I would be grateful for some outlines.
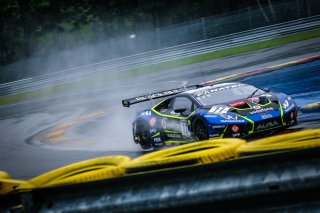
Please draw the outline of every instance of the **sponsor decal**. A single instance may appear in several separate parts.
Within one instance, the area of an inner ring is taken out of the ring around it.
[[[214,106],[207,112],[210,114],[215,114],[213,113],[218,114],[226,114],[230,108],[228,107],[218,107]]]
[[[232,107],[236,107],[235,108],[243,105],[247,103],[244,101],[238,101],[240,102],[236,102],[228,104],[228,106]]]
[[[178,146],[182,144],[184,143],[180,143],[174,142],[174,143],[166,141],[165,144],[169,146]]]
[[[251,98],[248,98],[248,101],[256,104],[259,103],[259,97],[255,97]]]
[[[264,114],[260,116],[262,117],[260,118],[265,119],[271,118],[274,116],[271,114]]]
[[[155,125],[156,123],[156,117],[152,117],[149,121],[149,124],[152,129]]]
[[[167,129],[176,131],[180,131],[181,130],[181,126],[180,122],[176,122],[173,120],[169,120],[166,118],[162,118],[160,122],[163,129]],[[185,123],[186,125],[188,124],[186,123]]]
[[[228,120],[238,120],[238,116],[234,115],[236,116],[226,115],[219,115],[222,117]]]
[[[168,134],[166,135],[170,138],[177,139],[182,139],[182,136],[179,134],[166,133]]]
[[[194,94],[198,97],[206,95],[211,93],[218,92],[224,90],[235,88],[241,87],[245,85],[242,84],[238,84],[234,85],[230,85],[221,87],[213,87],[207,90],[198,92],[199,93],[196,93]]]
[[[244,120],[220,120],[220,122],[225,123],[238,123],[236,122],[242,123],[246,121]]]
[[[268,122],[265,123],[261,124],[260,123],[257,127],[257,130],[262,130],[272,128],[279,125],[277,121],[272,121]]]
[[[145,111],[140,114],[142,116],[151,116],[151,111]]]
[[[237,133],[239,131],[239,127],[237,125],[233,125],[231,129],[234,133]]]
[[[226,125],[216,125],[212,126],[212,129],[221,129],[226,127]]]
[[[162,118],[161,123],[163,129],[166,129],[167,127],[167,118]]]
[[[261,109],[261,107],[256,105],[255,106],[254,104],[253,109]]]
[[[254,115],[252,114],[262,113],[273,110],[275,109],[272,107],[267,107],[269,108],[264,108],[249,112],[249,114]]]
[[[213,135],[209,135],[209,138],[215,137],[219,137],[221,135],[217,134],[211,134]]]
[[[157,129],[153,128],[149,130],[150,132],[150,134],[154,134],[157,133]]]
[[[209,114],[207,115],[203,116],[205,117],[210,118],[217,118],[218,116],[217,115]]]
[[[157,137],[153,138],[153,140],[155,143],[160,142],[161,142],[161,138],[160,137]]]
[[[173,122],[175,121],[170,122],[170,120],[167,124],[167,129],[168,129],[176,131],[181,131],[181,126],[179,122]]]
[[[154,146],[160,146],[160,147],[164,145],[163,142],[154,142]]]
[[[240,135],[240,133],[235,133],[237,134],[232,134],[232,137],[239,137]]]
[[[141,101],[148,100],[154,98],[170,95],[172,95],[183,92],[186,90],[183,88],[179,88],[181,89],[175,89],[159,92],[146,95],[137,97],[135,98],[137,101]]]

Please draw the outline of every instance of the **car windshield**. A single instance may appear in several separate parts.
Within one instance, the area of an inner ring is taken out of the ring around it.
[[[204,106],[207,106],[217,104],[224,103],[249,97],[262,94],[266,92],[253,86],[249,85],[238,84],[238,85],[210,88],[211,89],[204,90],[198,93],[193,94],[196,99]]]

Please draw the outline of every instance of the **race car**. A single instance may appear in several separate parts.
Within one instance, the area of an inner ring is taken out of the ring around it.
[[[155,149],[160,148],[166,145],[177,145],[197,141],[206,140],[210,138],[246,138],[250,136],[256,135],[295,125],[297,124],[297,107],[292,98],[285,94],[272,92],[268,89],[261,89],[251,85],[235,82],[210,85],[197,85],[168,90],[140,96],[133,98],[122,100],[123,107],[130,107],[130,105],[159,98],[164,99],[151,108],[139,112],[133,122],[132,127],[134,141],[144,149]]]

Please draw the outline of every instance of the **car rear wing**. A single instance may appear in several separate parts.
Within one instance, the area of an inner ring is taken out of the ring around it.
[[[202,85],[194,85],[190,86],[184,87],[179,88],[162,91],[154,93],[150,93],[145,95],[139,96],[132,98],[122,100],[122,105],[125,107],[130,107],[130,105],[136,104],[138,103],[156,99],[161,98],[162,98],[178,94],[192,88],[196,88],[203,87]]]

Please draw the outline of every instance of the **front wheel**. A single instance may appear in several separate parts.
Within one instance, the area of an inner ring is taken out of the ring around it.
[[[209,139],[208,134],[207,128],[204,122],[201,118],[196,118],[193,123],[193,130],[195,137],[197,141],[207,140]]]
[[[144,149],[150,149],[152,146],[150,142],[150,136],[149,131],[145,123],[141,122],[140,121],[137,125],[137,135],[139,139],[138,139],[140,146]]]

